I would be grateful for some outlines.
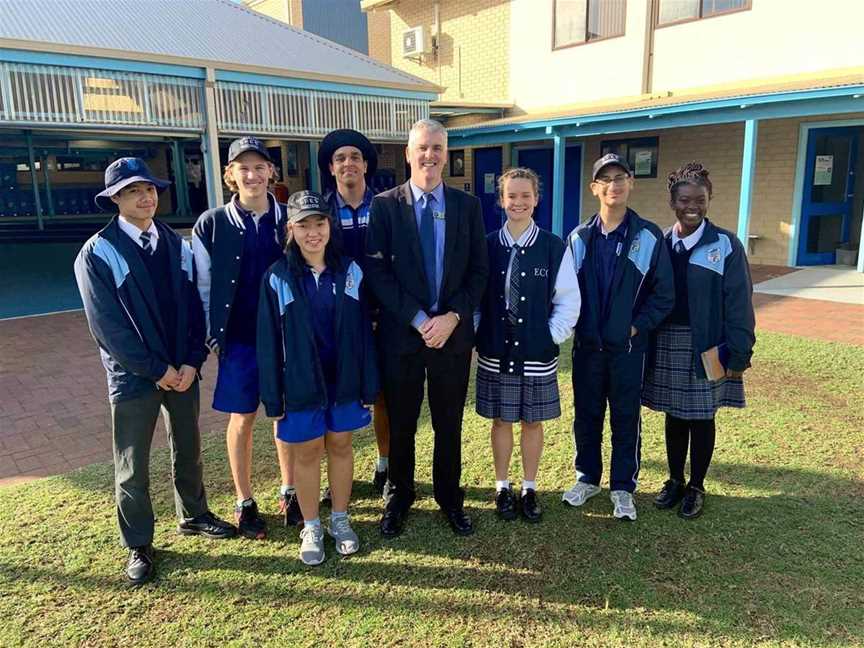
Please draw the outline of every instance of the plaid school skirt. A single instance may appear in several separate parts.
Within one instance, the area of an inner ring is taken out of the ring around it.
[[[690,326],[666,324],[660,327],[657,332],[655,357],[653,365],[646,366],[642,395],[642,404],[651,409],[685,420],[703,420],[713,418],[720,407],[745,408],[745,393],[742,379],[723,378],[715,382],[701,378],[696,373],[696,358],[693,352]]]
[[[546,376],[513,376],[490,371],[478,366],[476,384],[476,413],[486,418],[498,418],[506,422],[515,422],[524,421],[530,423],[554,419],[561,415],[560,400],[557,378],[557,372]]]

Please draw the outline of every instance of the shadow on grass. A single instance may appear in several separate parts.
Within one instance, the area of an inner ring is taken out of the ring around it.
[[[673,613],[650,619],[654,632],[679,632],[677,615],[683,614],[708,634],[745,640],[864,641],[864,592],[864,565],[860,559],[861,520],[860,483],[812,471],[718,462],[712,468],[705,516],[689,522],[650,506],[653,493],[637,492],[638,522],[628,523],[613,519],[607,490],[578,510],[561,504],[561,490],[544,490],[540,495],[545,512],[541,525],[501,521],[495,516],[491,489],[467,488],[466,507],[478,524],[475,536],[454,538],[432,498],[430,483],[417,484],[421,498],[407,518],[405,532],[399,539],[383,540],[376,528],[382,505],[366,483],[355,483],[354,523],[364,545],[359,556],[338,559],[328,543],[329,561],[313,571],[297,561],[297,530],[281,528],[271,517],[271,542],[233,541],[216,545],[178,539],[159,553],[159,579],[152,594],[165,587],[207,597],[225,596],[226,572],[239,577],[257,575],[254,592],[245,594],[264,604],[277,598],[353,608],[444,615],[458,614],[477,620],[512,618],[515,609],[501,600],[521,601],[519,614],[538,615],[549,622],[637,628],[645,623],[645,610]],[[30,565],[3,565],[0,569],[17,578],[111,591],[121,589],[119,578],[61,571]],[[100,470],[70,476],[74,484],[102,490],[110,487],[110,471]],[[170,497],[164,492],[159,499],[165,523],[170,524]],[[642,469],[662,474],[664,465],[645,461]],[[598,611],[621,612],[612,619]]]

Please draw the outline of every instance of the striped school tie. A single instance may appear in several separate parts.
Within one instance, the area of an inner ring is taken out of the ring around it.
[[[679,240],[678,240],[674,246],[674,251],[678,254],[682,254],[686,252],[686,249],[683,243],[683,241]]]
[[[151,243],[151,238],[152,234],[148,231],[143,231],[140,235],[140,239],[141,245],[144,251],[151,255],[155,252],[155,251]]]
[[[519,246],[514,244],[510,273],[509,291],[508,317],[511,324],[516,324],[518,320],[518,310],[520,299],[520,250]]]

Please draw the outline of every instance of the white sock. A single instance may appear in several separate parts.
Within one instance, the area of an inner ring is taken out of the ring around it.
[[[304,527],[321,527],[320,518],[314,518],[316,519],[308,520],[304,520]]]
[[[239,509],[239,507],[250,506],[254,501],[252,497],[245,499],[237,499],[236,501],[236,505]]]
[[[385,456],[378,456],[376,463],[376,469],[375,467],[376,472],[384,472],[388,470],[389,466],[389,458]]]
[[[280,488],[280,495],[288,495],[296,493],[294,485],[289,485],[283,484]]]
[[[536,492],[536,481],[532,480],[523,480],[522,485],[522,494],[524,495],[528,489],[535,490]]]
[[[508,480],[496,480],[496,491],[499,491],[509,489],[510,485],[510,481]]]

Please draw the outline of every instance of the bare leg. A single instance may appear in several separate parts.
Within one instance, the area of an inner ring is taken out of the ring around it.
[[[256,412],[251,413],[231,413],[226,434],[228,455],[237,499],[244,500],[252,497],[251,475],[252,463],[252,433]]]
[[[389,418],[383,393],[382,391],[374,405],[373,411],[374,415],[373,420],[373,425],[375,433],[379,456],[384,457],[389,457],[390,429],[389,422]]]
[[[333,512],[346,512],[350,500],[353,478],[353,461],[352,432],[326,432],[326,447],[328,470],[328,479],[331,491]]]
[[[497,418],[494,418],[491,427],[491,439],[495,469],[496,480],[501,481],[508,479],[509,468],[513,447],[512,424]]]
[[[294,485],[294,455],[293,444],[287,443],[280,440],[276,437],[277,425],[274,421],[274,443],[276,447],[280,471],[281,485]]]
[[[544,436],[542,422],[529,423],[521,422],[521,445],[524,479],[528,481],[535,481],[537,474],[542,453]]]
[[[324,452],[325,444],[324,436],[304,442],[292,444],[295,458],[295,471],[296,489],[300,507],[304,520],[313,520],[319,517],[320,462]]]

